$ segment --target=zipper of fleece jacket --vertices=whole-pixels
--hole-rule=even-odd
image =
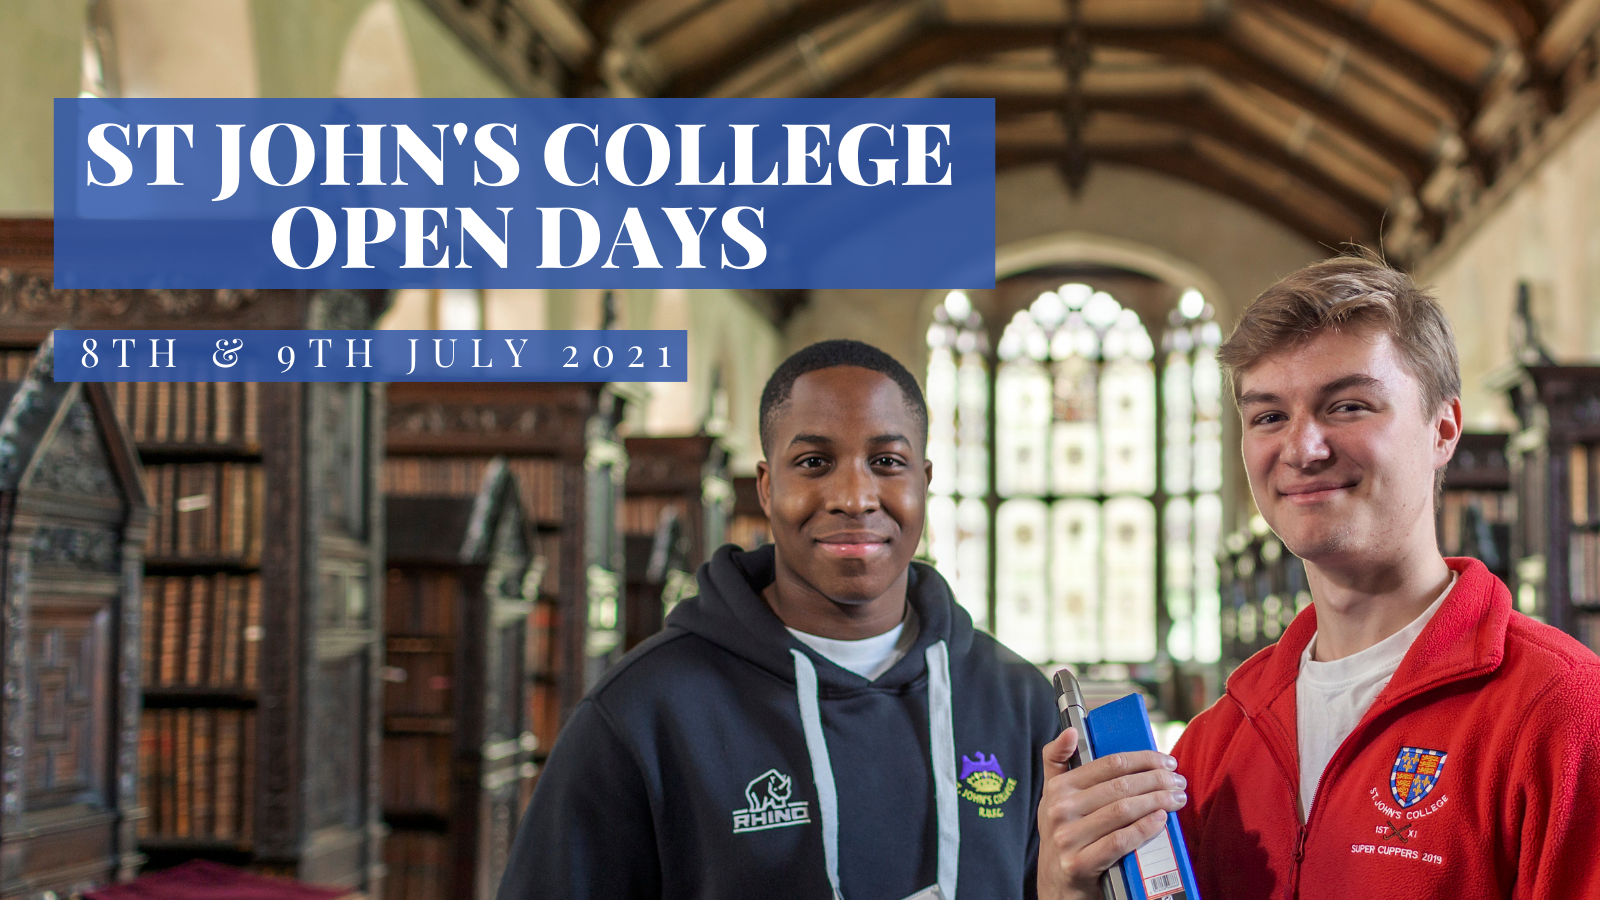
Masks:
[[[1344,762],[1347,750],[1358,736],[1371,727],[1378,717],[1417,697],[1454,682],[1486,673],[1493,668],[1480,668],[1424,684],[1389,700],[1380,705],[1374,704],[1341,743],[1319,776],[1312,807],[1298,830],[1292,860],[1290,883],[1291,887],[1290,898],[1299,898],[1299,879],[1310,830],[1318,810],[1327,804],[1318,802],[1332,777],[1343,773],[1337,771],[1337,764]],[[1290,791],[1290,801],[1297,811],[1298,785],[1286,770],[1278,753],[1272,752],[1272,756]],[[1238,699],[1229,695],[1246,719],[1256,731],[1264,743],[1271,747],[1272,739]]]
[[[1298,791],[1294,776],[1287,770],[1279,752],[1273,749],[1274,741],[1245,707],[1243,703],[1231,693],[1224,694],[1235,703],[1241,714],[1257,733],[1262,742],[1268,749],[1275,766],[1283,777],[1289,792],[1289,800],[1295,819],[1299,818],[1296,802]],[[1296,840],[1291,867],[1291,897],[1298,897],[1298,883],[1300,863],[1303,855],[1307,829],[1305,824],[1301,824]]]

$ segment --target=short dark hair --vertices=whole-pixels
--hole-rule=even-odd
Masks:
[[[884,351],[860,341],[837,339],[815,343],[796,352],[777,367],[762,392],[759,409],[760,440],[764,451],[769,450],[773,423],[778,412],[789,401],[795,380],[810,372],[841,366],[855,366],[880,373],[893,380],[900,389],[907,409],[915,420],[922,443],[926,446],[928,427],[928,411],[922,392],[916,380],[906,368]]]

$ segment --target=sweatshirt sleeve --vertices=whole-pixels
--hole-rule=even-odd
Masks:
[[[1507,821],[1508,833],[1518,837],[1514,899],[1519,900],[1565,900],[1578,897],[1600,897],[1600,868],[1593,863],[1600,855],[1600,816],[1594,815],[1594,798],[1600,797],[1600,664],[1591,664],[1562,675],[1533,707],[1523,729],[1525,737],[1513,778]]]
[[[543,769],[513,845],[497,896],[501,900],[653,900],[663,895],[655,831],[644,779],[634,758],[593,701],[585,701],[574,712],[561,733]]]

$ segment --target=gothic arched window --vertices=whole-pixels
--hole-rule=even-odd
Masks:
[[[992,362],[986,354],[984,323],[965,294],[952,291],[937,309],[929,335],[930,458],[935,462],[929,512],[929,552],[975,621],[1035,663],[1149,662],[1163,652],[1175,660],[1215,661],[1219,652],[1216,554],[1221,531],[1221,379],[1213,354],[1221,335],[1201,294],[1187,290],[1169,317],[1159,354],[1139,316],[1109,294],[1079,283],[1040,295],[1005,326]],[[992,436],[988,371],[994,363]]]

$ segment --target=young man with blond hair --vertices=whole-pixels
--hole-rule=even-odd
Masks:
[[[1258,509],[1288,549],[1304,560],[1314,601],[1275,643],[1231,674],[1224,697],[1193,721],[1173,752],[1188,789],[1179,815],[1206,900],[1285,898],[1600,898],[1600,658],[1569,636],[1514,611],[1508,589],[1477,560],[1439,555],[1434,520],[1438,484],[1461,433],[1460,375],[1452,329],[1438,304],[1406,275],[1367,257],[1344,257],[1309,266],[1271,287],[1254,302],[1219,353],[1241,411],[1243,458]],[[1048,781],[1041,805],[1041,887],[1051,878],[1057,897],[1096,896],[1092,880],[1109,855],[1147,836],[1158,810],[1171,807],[1171,774],[1146,761],[1109,759],[1098,769],[1062,773],[1050,764],[1074,739],[1068,734],[1045,749]]]

